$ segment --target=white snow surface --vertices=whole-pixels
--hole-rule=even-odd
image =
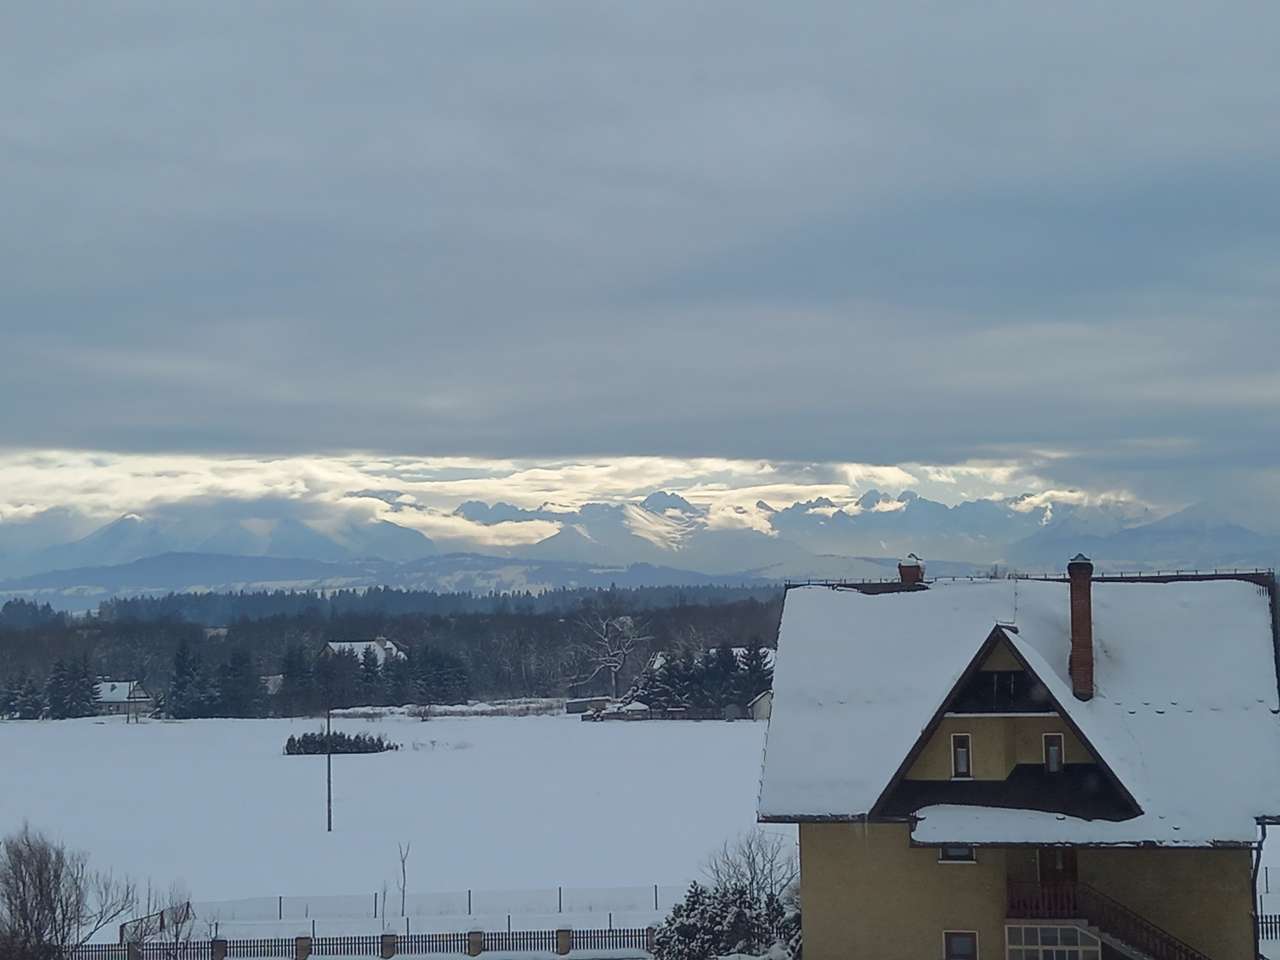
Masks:
[[[1017,624],[1009,637],[1138,803],[1143,815],[1121,823],[1075,821],[1052,814],[946,807],[931,807],[914,836],[926,842],[1082,842],[1187,845],[1257,840],[1256,817],[1280,813],[1280,720],[1268,595],[1256,585],[1238,581],[1159,583],[1093,583],[1096,696],[1086,703],[1072,697],[1068,676],[1069,590],[1067,583],[1006,580],[935,583],[928,591],[874,595],[822,587],[792,588],[785,601],[760,807],[761,816],[782,818],[853,817],[867,814],[941,703],[996,624]]]
[[[321,728],[317,720],[218,720],[123,722],[123,718],[0,722],[0,766],[11,778],[0,796],[0,835],[25,822],[90,853],[92,863],[164,889],[181,879],[194,900],[344,894],[371,895],[385,884],[393,898],[399,871],[397,843],[410,842],[409,896],[437,891],[684,885],[699,876],[702,862],[718,845],[754,825],[763,731],[760,724],[667,722],[588,724],[573,716],[412,720],[394,716],[379,720],[334,719],[336,730],[383,734],[403,747],[394,753],[334,757],[334,833],[325,833],[325,757],[282,756],[287,736]]]

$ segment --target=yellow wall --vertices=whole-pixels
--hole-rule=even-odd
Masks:
[[[979,848],[976,864],[939,864],[935,848],[911,847],[906,824],[800,824],[804,950],[808,960],[916,960],[941,957],[944,930],[977,930],[981,960],[1002,959],[1007,879],[1037,880],[1036,854],[1034,848]],[[1251,855],[1247,850],[1082,849],[1078,849],[1079,878],[1217,960],[1252,960]]]
[[[981,664],[980,671],[1023,671],[1022,665],[1014,656],[1007,645],[1001,640],[993,649],[987,660]]]
[[[979,934],[980,960],[1003,958],[1003,928],[1006,896],[1004,850],[977,850],[977,864],[939,864],[937,849],[911,847],[906,824],[800,824],[801,896],[805,960],[934,960],[941,957],[944,930],[976,930]]]
[[[951,778],[951,733],[967,733],[971,736],[972,768],[975,779],[1006,779],[1016,763],[1039,763],[1043,761],[1042,734],[1052,732],[1063,733],[1067,763],[1087,763],[1095,760],[1079,740],[1059,717],[1053,715],[1042,717],[944,717],[935,733],[906,774],[906,779],[923,780],[945,780]]]
[[[1252,933],[1252,853],[1246,850],[1106,849],[1081,849],[1077,855],[1080,879],[1216,960],[1250,960],[1254,957]]]

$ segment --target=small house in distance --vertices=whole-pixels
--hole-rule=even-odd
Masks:
[[[747,705],[751,718],[756,721],[766,721],[770,719],[773,699],[773,692],[771,688],[759,694]]]
[[[323,653],[327,655],[335,655],[350,651],[358,659],[362,659],[367,650],[371,650],[380,668],[385,665],[388,660],[401,660],[406,659],[406,654],[393,642],[382,636],[378,636],[371,640],[350,642],[346,641],[333,641],[326,644]]]
[[[1251,960],[1259,956],[1255,911],[1258,868],[1268,825],[1280,822],[1280,692],[1277,688],[1277,589],[1274,573],[1158,576],[1096,576],[1088,558],[1076,556],[1062,578],[929,582],[918,569],[906,569],[898,584],[795,586],[785,596],[759,812],[761,821],[799,823],[804,950],[809,960],[864,957],[879,960],[1096,960],[1153,958]]]
[[[99,716],[123,715],[134,718],[153,713],[156,708],[155,700],[139,681],[130,680],[122,681],[100,680],[95,685],[95,710]]]
[[[565,703],[565,714],[575,715],[604,710],[608,707],[611,701],[607,696],[599,696],[595,697],[568,698]]]

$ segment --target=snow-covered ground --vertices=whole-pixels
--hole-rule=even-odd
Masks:
[[[316,720],[209,720],[124,724],[120,719],[0,723],[0,766],[7,782],[0,794],[0,833],[28,823],[92,854],[93,863],[163,888],[180,879],[194,900],[374,893],[386,887],[394,901],[399,867],[397,843],[412,843],[407,873],[409,892],[682,885],[695,877],[710,850],[754,824],[764,725],[747,722],[586,724],[573,717],[411,719],[393,716],[378,720],[335,719],[335,729],[383,734],[404,746],[396,753],[334,758],[334,833],[325,833],[325,757],[284,757],[280,751],[289,734],[318,729]]]

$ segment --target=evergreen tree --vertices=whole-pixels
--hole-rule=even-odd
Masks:
[[[67,665],[64,708],[68,717],[83,717],[92,716],[96,713],[97,691],[97,684],[87,653],[76,662]]]
[[[317,662],[316,669],[317,684],[319,688],[321,708],[338,708],[354,706],[358,692],[360,668],[360,662],[356,655],[347,647],[336,653],[322,653]]]
[[[19,678],[15,675],[6,679],[3,685],[0,685],[0,719],[9,717],[16,712],[16,705],[19,694],[20,686]]]
[[[19,719],[30,720],[41,718],[44,714],[46,707],[42,690],[34,678],[28,676],[23,682],[16,697],[14,711]]]
[[[736,677],[739,667],[737,656],[728,642],[719,644],[713,651],[702,654],[702,685],[706,698],[706,706],[715,707],[724,707],[734,699]]]
[[[61,719],[69,716],[67,703],[69,682],[67,665],[63,660],[59,659],[54,662],[45,685],[45,702],[49,716],[55,719]]]
[[[373,646],[366,646],[360,658],[359,689],[362,705],[379,706],[383,704],[383,677],[377,654]]]
[[[415,684],[416,668],[411,650],[405,658],[389,659],[383,668],[383,673],[386,702],[392,705],[401,706],[411,703],[415,700],[416,688]]]
[[[265,701],[265,686],[255,667],[252,656],[247,647],[239,647],[232,652],[227,662],[219,669],[217,687],[218,697],[217,714],[221,716],[244,718],[259,716],[263,710]]]
[[[757,638],[753,637],[751,644],[747,649],[742,659],[742,670],[738,678],[739,689],[738,702],[744,705],[748,704],[760,694],[772,688],[773,669],[768,660],[768,651],[762,649]]]
[[[316,696],[315,681],[311,659],[303,646],[295,643],[286,648],[281,663],[281,684],[277,697],[277,712],[286,716],[298,716],[313,712],[316,707]]]
[[[199,669],[199,659],[184,638],[175,652],[173,674],[166,702],[168,714],[176,718],[186,718],[198,715],[195,711],[195,686],[196,676]]]

